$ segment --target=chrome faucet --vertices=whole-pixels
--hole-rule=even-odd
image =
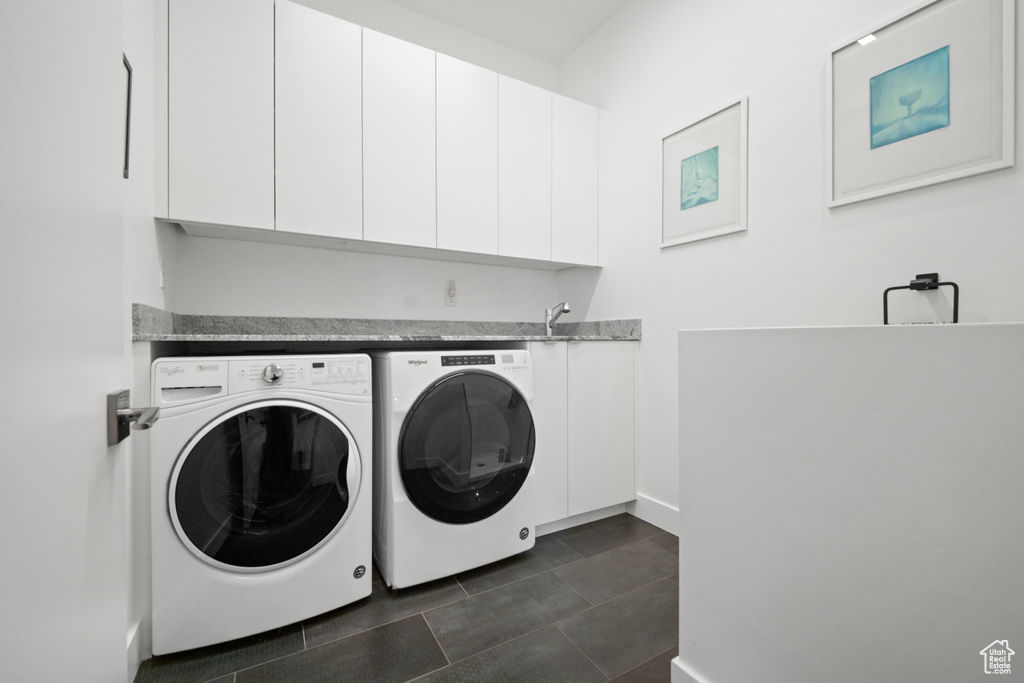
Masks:
[[[546,319],[545,328],[547,336],[552,336],[553,332],[553,326],[557,319],[564,313],[570,313],[570,308],[567,302],[562,302],[553,309],[546,309]]]

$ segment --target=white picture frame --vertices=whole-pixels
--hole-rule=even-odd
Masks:
[[[747,226],[747,138],[748,98],[743,96],[662,137],[663,187],[661,249],[672,246],[746,230]],[[712,179],[712,167],[716,171]]]
[[[826,72],[826,205],[830,208],[1014,166],[1015,78],[1015,0],[927,0],[894,18],[859,35],[830,52]],[[944,58],[945,82],[941,79]]]

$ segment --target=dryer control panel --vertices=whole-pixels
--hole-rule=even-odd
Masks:
[[[523,351],[510,350],[500,352],[481,354],[470,353],[449,355],[445,354],[441,356],[441,367],[472,366],[500,366],[503,370],[514,371],[527,370],[530,366],[528,353]]]
[[[482,365],[495,365],[495,357],[492,353],[487,355],[468,355],[442,356],[441,363],[442,367],[449,366]]]

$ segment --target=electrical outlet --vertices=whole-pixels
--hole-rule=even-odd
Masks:
[[[449,280],[445,293],[445,305],[448,307],[453,307],[457,306],[456,291],[454,280]]]

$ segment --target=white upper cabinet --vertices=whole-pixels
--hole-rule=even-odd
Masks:
[[[363,35],[363,239],[371,241],[425,247],[436,247],[435,68],[435,53],[425,48],[364,28]]]
[[[156,13],[156,136],[168,144],[156,149],[154,215],[178,223],[193,234],[502,264],[558,269],[573,265],[598,265],[598,109],[287,0],[160,0],[168,11]]]
[[[168,219],[274,229],[274,0],[172,0],[169,5],[168,108]]]
[[[442,54],[437,54],[437,248],[486,254],[498,254],[498,77],[496,73]]]
[[[499,75],[498,80],[499,92],[498,111],[499,255],[542,260],[551,260],[551,173],[552,93],[538,87]]]
[[[281,231],[355,239],[362,239],[362,214],[361,27],[306,7],[282,0],[278,0],[276,8],[275,82],[276,86],[276,228]]]
[[[552,107],[552,260],[587,265],[598,265],[599,156],[599,109],[554,93]]]

